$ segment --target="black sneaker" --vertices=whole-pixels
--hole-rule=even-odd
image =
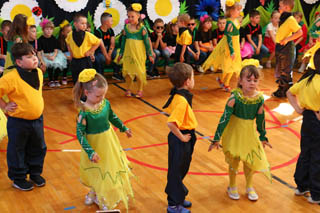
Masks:
[[[44,186],[46,183],[46,181],[42,176],[38,175],[30,175],[30,180],[38,187]]]
[[[19,180],[14,180],[13,184],[13,188],[14,187],[23,191],[28,191],[33,189],[33,184],[31,182],[24,179],[17,179]]]
[[[123,81],[124,80],[123,76],[119,73],[115,73],[112,75],[112,79],[118,80],[119,81]]]
[[[152,73],[148,71],[146,72],[147,76],[148,79],[152,79],[153,77],[153,73]]]
[[[160,78],[160,75],[157,69],[154,69],[153,74],[153,78]]]

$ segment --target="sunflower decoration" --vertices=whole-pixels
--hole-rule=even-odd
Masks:
[[[59,8],[60,8],[67,12],[77,12],[83,9],[87,6],[89,0],[55,0],[55,1]]]
[[[42,11],[37,2],[38,1],[32,0],[8,0],[10,1],[4,3],[1,9],[0,17],[1,16],[4,20],[13,20],[16,15],[19,14],[23,14],[27,16],[28,20],[32,20],[37,26],[41,21],[42,15]]]
[[[147,11],[149,18],[153,21],[154,21],[158,18],[161,18],[164,22],[165,23],[169,23],[171,20],[179,15],[180,7],[179,9],[180,5],[179,0],[148,0],[147,3]]]
[[[241,7],[242,5],[242,11],[244,9],[246,4],[247,0],[236,0],[234,1],[240,3]],[[226,7],[225,9],[226,1],[228,0],[220,0],[221,6],[225,14],[226,11]]]
[[[105,12],[109,13],[112,15],[113,19],[112,29],[113,29],[115,34],[119,34],[124,27],[125,21],[127,17],[127,13],[125,5],[120,1],[119,0],[115,0],[109,1],[111,0],[108,0],[101,2],[96,9],[94,15],[94,24],[97,29],[101,24],[100,19],[101,15]]]
[[[309,4],[313,4],[319,1],[320,0],[304,0],[305,3]]]
[[[220,1],[221,0],[200,0],[199,3],[200,4],[195,5],[196,9],[196,15],[200,17],[207,15],[211,16],[213,20],[217,21],[218,17],[219,17]]]

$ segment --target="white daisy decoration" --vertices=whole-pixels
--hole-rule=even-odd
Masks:
[[[125,21],[127,17],[127,13],[126,8],[124,4],[118,0],[112,0],[112,4],[107,8],[105,3],[103,2],[99,4],[95,11],[94,16],[94,24],[96,28],[100,27],[101,25],[100,16],[105,12],[109,13],[112,15],[113,21],[112,29],[113,29],[115,34],[119,34],[124,27]]]
[[[225,8],[226,2],[226,0],[220,0],[221,6],[225,14],[226,10],[226,6]],[[246,4],[247,0],[240,0],[240,2],[239,2],[242,6],[242,11],[244,9]]]
[[[147,3],[147,11],[149,18],[153,21],[154,21],[158,18],[161,18],[164,22],[165,23],[169,23],[171,20],[179,15],[180,7],[179,9],[180,5],[179,0],[148,0]]]
[[[68,12],[77,12],[83,9],[87,6],[89,0],[55,0],[55,1],[59,7],[60,8]]]
[[[28,17],[33,17],[35,20],[36,25],[37,25],[41,22],[42,14],[41,8],[39,8],[37,1],[33,0],[8,0],[10,1],[4,3],[1,9],[0,16],[2,18],[5,20],[10,20],[12,21],[17,14],[23,14],[27,16]]]
[[[304,2],[306,2],[308,4],[313,4],[317,2],[318,1],[320,0],[304,0]]]

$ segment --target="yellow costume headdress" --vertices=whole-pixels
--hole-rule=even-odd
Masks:
[[[63,20],[59,26],[61,29],[70,23],[66,20],[64,20],[64,22]]]
[[[79,82],[84,83],[88,82],[94,79],[96,74],[96,70],[94,69],[84,69],[79,75]]]
[[[36,25],[34,17],[31,16],[27,18],[27,25],[29,26]]]
[[[311,57],[307,66],[307,68],[310,68],[315,70],[316,69],[314,63],[314,56],[316,52],[320,47],[320,43],[318,40],[318,42],[304,54],[303,58],[307,57]]]
[[[231,7],[235,4],[235,0],[226,0],[226,6]]]
[[[177,22],[177,17],[176,17],[172,19],[171,22],[172,24],[176,24]]]
[[[139,3],[135,3],[131,4],[132,9],[137,12],[140,12],[142,9],[142,5]]]

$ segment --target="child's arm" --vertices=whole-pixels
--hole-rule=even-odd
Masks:
[[[167,123],[169,128],[173,134],[177,137],[183,142],[189,142],[190,138],[191,140],[191,135],[189,134],[182,134],[180,130],[177,126],[175,122],[169,122]]]
[[[132,135],[131,130],[124,125],[123,123],[117,116],[113,111],[110,105],[109,110],[109,121],[116,127],[121,131],[119,132],[125,132],[127,136],[127,137],[131,137]]]
[[[107,54],[109,57],[111,63],[112,57],[111,58],[113,51],[115,48],[115,36],[112,36],[110,40],[110,44],[109,49]]]
[[[182,48],[180,56],[180,62],[184,62],[185,58],[184,60],[184,56],[187,46],[188,45],[182,45]]]
[[[86,57],[93,55],[96,49],[100,46],[100,41],[99,43],[92,46],[85,54]]]
[[[58,49],[54,49],[54,53],[51,57],[52,61],[55,59],[58,53]]]
[[[108,56],[106,49],[102,40],[103,39],[99,39],[101,40],[99,45],[100,49],[106,60],[106,63],[109,63],[111,60],[111,58],[109,58],[109,54]]]
[[[266,135],[265,122],[265,118],[264,107],[263,102],[261,106],[262,107],[260,107],[256,116],[256,121],[257,129],[260,134],[260,136],[259,138],[261,142],[263,145],[263,147],[267,146],[271,148],[272,148],[272,146],[268,141],[267,137],[264,135]]]
[[[276,36],[272,30],[268,30],[268,34],[269,34],[273,42],[276,43]]]
[[[298,114],[302,114],[304,110],[305,109],[301,108],[298,102],[297,97],[290,92],[290,91],[289,89],[286,93],[287,97],[289,102]]]
[[[121,33],[123,33],[121,41],[120,53],[119,54],[118,60],[119,62],[122,57],[124,52],[124,51],[126,40],[126,33],[124,29],[123,32]]]
[[[257,51],[256,49],[257,54],[260,54],[260,52],[262,44],[262,34],[259,34],[258,37],[258,44]]]
[[[301,28],[296,32],[291,35],[292,36],[287,37],[281,41],[280,42],[281,45],[286,45],[287,43],[300,37],[303,35],[302,29]]]
[[[246,36],[248,41],[255,49],[256,51],[258,48],[255,43],[254,43],[252,39],[252,35],[251,34],[247,34]]]
[[[42,50],[40,51],[39,52],[38,50],[37,55],[40,61],[40,67],[42,65],[46,65],[43,59],[43,54],[44,54]]]
[[[143,28],[142,33],[143,39],[146,50],[149,57],[149,60],[153,63],[154,63],[153,52],[152,48],[151,48],[152,46],[150,45],[151,41],[149,38],[147,31],[144,29]]]
[[[2,98],[0,98],[0,108],[4,110],[4,111],[13,112],[16,110],[17,106],[18,105],[14,102],[12,102],[6,103],[5,100],[4,102]]]
[[[217,38],[213,38],[212,43],[213,41],[213,46],[214,48],[217,44]]]
[[[73,54],[72,50],[69,45],[70,44],[67,44],[67,48],[69,53],[70,53],[70,58],[72,59],[73,58]]]
[[[234,52],[232,40],[232,36],[231,34],[233,30],[233,28],[232,23],[229,23],[227,27],[226,25],[226,29],[227,29],[225,33],[225,36],[226,34],[229,49],[231,58],[234,58]]]

